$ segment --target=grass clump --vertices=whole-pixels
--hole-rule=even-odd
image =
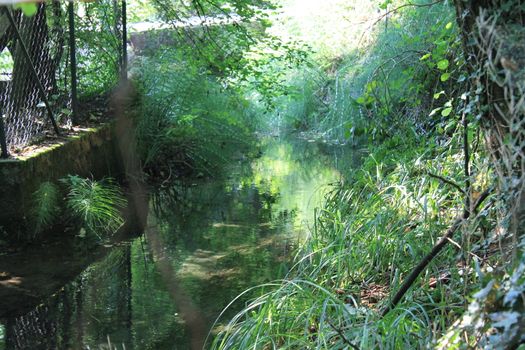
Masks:
[[[230,161],[231,156],[247,150],[251,139],[243,121],[248,120],[245,110],[247,102],[233,91],[223,87],[206,69],[202,61],[188,59],[184,52],[166,48],[157,53],[154,57],[144,57],[136,65],[137,75],[135,79],[142,96],[141,106],[136,121],[136,136],[138,148],[145,171],[153,181],[160,180],[171,180],[181,175],[216,176]]]
[[[68,190],[66,200],[67,206],[72,216],[80,220],[86,230],[100,237],[98,233],[102,232],[104,233],[116,231],[124,222],[119,210],[126,206],[126,200],[123,196],[118,186],[108,179],[97,181],[90,179],[82,178],[78,176],[71,175],[61,180],[67,186]]]
[[[128,204],[118,185],[110,177],[99,181],[74,175],[70,175],[59,180],[59,185],[49,181],[41,183],[38,189],[33,195],[33,206],[30,212],[35,224],[33,236],[28,238],[34,239],[36,235],[43,232],[56,222],[61,213],[66,213],[66,220],[60,223],[67,225],[71,224],[71,219],[82,226],[83,237],[87,233],[96,235],[100,240],[102,235],[116,231],[125,222],[119,211]]]
[[[60,210],[60,200],[61,198],[60,191],[57,185],[56,185],[51,182],[47,181],[40,184],[38,190],[34,192],[33,196],[34,200],[32,214],[35,221],[35,235],[53,223],[57,216]]]

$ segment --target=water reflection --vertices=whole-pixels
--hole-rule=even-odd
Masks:
[[[97,348],[111,339],[112,344],[125,349],[180,349],[199,348],[215,319],[224,307],[242,291],[252,286],[283,277],[287,273],[291,253],[306,226],[313,219],[313,207],[318,205],[326,184],[338,180],[351,162],[342,164],[339,171],[334,165],[334,152],[341,160],[343,149],[323,149],[324,146],[299,140],[270,140],[263,146],[261,157],[248,162],[240,160],[231,166],[228,177],[219,181],[181,184],[156,190],[152,195],[147,226],[143,236],[124,242],[107,251],[104,257],[90,265],[55,294],[29,311],[11,310],[0,324],[0,349],[63,349]],[[230,316],[243,305],[247,295],[226,316]]]

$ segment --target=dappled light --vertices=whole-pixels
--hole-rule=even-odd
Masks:
[[[193,349],[234,350],[257,349],[525,349],[525,10],[521,1],[403,0],[104,0],[68,2],[46,1],[15,1],[0,8],[0,349]]]

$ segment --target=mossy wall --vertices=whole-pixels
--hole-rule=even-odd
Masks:
[[[123,166],[116,146],[114,124],[107,124],[98,128],[88,130],[77,136],[73,136],[58,144],[44,148],[28,158],[0,160],[0,238],[4,237],[10,240],[16,240],[32,225],[30,215],[33,203],[33,194],[42,182],[47,181],[55,182],[59,179],[71,174],[98,179],[109,176],[118,178],[121,174]]]

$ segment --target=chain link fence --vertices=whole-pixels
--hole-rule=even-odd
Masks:
[[[39,3],[36,8],[36,13],[31,16],[24,15],[20,10],[15,10],[8,6],[0,7],[0,144],[3,158],[15,155],[25,147],[49,136],[57,135],[70,129],[72,125],[78,123],[78,101],[88,100],[104,95],[114,87],[118,81],[122,70],[126,47],[124,39],[125,7],[124,0],[103,0],[92,2],[80,2],[76,3],[53,0]]]

